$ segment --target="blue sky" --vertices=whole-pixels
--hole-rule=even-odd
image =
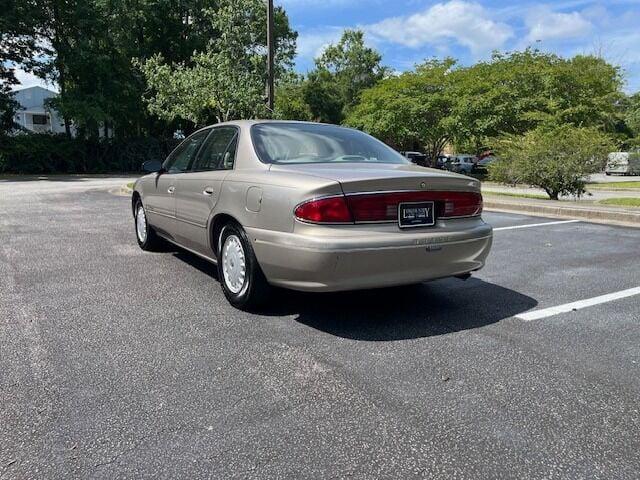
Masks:
[[[640,0],[599,1],[573,0],[551,2],[494,0],[474,1],[461,0],[439,1],[414,0],[275,0],[277,5],[282,5],[287,11],[294,29],[299,31],[297,69],[303,73],[313,67],[313,57],[319,54],[326,45],[337,40],[344,28],[360,28],[365,31],[367,43],[382,52],[384,64],[400,71],[412,68],[414,64],[430,57],[453,56],[465,64],[488,58],[493,50],[511,51],[532,45],[542,50],[569,56],[580,53],[598,54],[623,68],[627,82],[626,91],[631,92],[640,91]]]
[[[289,15],[293,28],[299,32],[297,68],[302,73],[313,67],[313,60],[327,44],[337,41],[345,28],[360,28],[365,31],[367,43],[382,52],[384,64],[398,71],[410,69],[418,62],[431,57],[453,56],[465,64],[488,58],[493,50],[511,51],[533,45],[542,50],[570,56],[580,53],[597,54],[622,67],[625,74],[627,92],[640,91],[640,0],[612,0],[608,1],[564,0],[554,2],[493,0],[472,1],[466,0],[434,1],[422,0],[275,0],[276,5],[282,5]],[[19,70],[18,76],[24,87],[42,83],[30,74]]]

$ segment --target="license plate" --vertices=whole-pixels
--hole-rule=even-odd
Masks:
[[[434,207],[434,202],[416,202],[414,203],[400,203],[398,207],[398,220],[400,228],[418,227],[425,226],[432,226],[435,224]]]

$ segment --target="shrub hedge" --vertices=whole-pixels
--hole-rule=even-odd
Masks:
[[[78,138],[69,138],[64,135],[38,134],[21,134],[14,136],[0,136],[0,173],[29,174],[73,173],[119,173],[138,172],[143,161],[153,159],[164,159],[179,141],[174,139],[138,138],[89,140]]]

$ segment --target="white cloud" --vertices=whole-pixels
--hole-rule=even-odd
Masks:
[[[314,30],[306,32],[300,32],[297,41],[297,51],[300,56],[304,58],[313,58],[318,57],[329,44],[338,42],[344,29],[341,27],[328,27],[322,30]]]
[[[598,38],[596,45],[590,51],[586,49],[586,53],[595,53],[601,55],[606,59],[614,64],[622,67],[626,80],[626,91],[630,93],[640,92],[640,49],[637,47],[640,43],[640,32],[635,28],[613,30],[608,34]]]
[[[362,27],[375,39],[379,39],[413,48],[417,48],[429,44],[437,47],[451,41],[468,48],[476,55],[482,54],[501,47],[513,34],[512,28],[505,23],[495,21],[489,11],[479,4],[460,0],[452,0],[445,3],[438,3],[420,12],[407,16],[399,16],[386,19],[374,24]]]
[[[525,41],[530,42],[549,40],[570,39],[583,37],[591,32],[593,26],[591,22],[584,17],[580,12],[562,13],[556,13],[545,7],[540,7],[532,10],[527,16],[525,20],[525,24],[529,30]]]

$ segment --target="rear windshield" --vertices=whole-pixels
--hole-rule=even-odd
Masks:
[[[251,129],[251,134],[256,152],[261,160],[266,163],[286,164],[299,163],[339,163],[343,162],[360,163],[383,163],[406,164],[411,163],[407,159],[380,141],[360,131],[331,125],[299,123],[265,123],[254,125]]]

